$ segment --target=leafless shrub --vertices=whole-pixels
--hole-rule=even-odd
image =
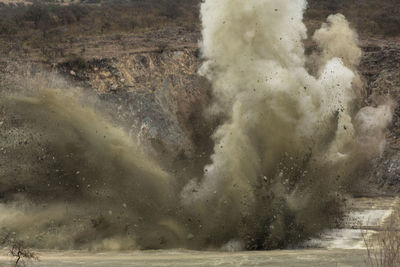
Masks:
[[[27,248],[24,242],[20,240],[15,240],[10,243],[9,253],[14,259],[15,260],[14,265],[15,267],[20,266],[25,266],[27,260],[28,261],[35,260],[39,260],[39,259],[38,255],[34,252]]]
[[[370,236],[368,234],[368,230],[362,230],[362,234],[365,246],[366,246],[367,254],[365,261],[366,266],[371,267],[395,267],[400,266],[400,230],[399,226],[400,218],[400,209],[396,209],[388,219],[385,226],[383,230],[377,233]]]

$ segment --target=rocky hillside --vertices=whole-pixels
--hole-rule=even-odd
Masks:
[[[99,109],[117,125],[124,127],[148,152],[162,158],[167,168],[172,165],[190,169],[194,156],[197,162],[203,164],[209,159],[204,155],[209,155],[212,150],[212,144],[210,137],[217,123],[205,119],[202,113],[210,101],[210,87],[206,80],[197,75],[200,60],[197,45],[198,34],[189,33],[180,28],[170,28],[136,35],[126,35],[116,42],[114,35],[98,38],[82,38],[67,51],[71,56],[51,62],[41,60],[37,50],[31,50],[28,59],[18,54],[0,60],[1,84],[2,88],[12,88],[14,81],[42,75],[55,75],[74,87],[82,88],[88,94],[98,98],[97,104]],[[85,52],[78,55],[74,53],[84,43],[86,47]]]
[[[395,103],[396,107],[394,117],[387,136],[387,147],[382,157],[375,161],[368,175],[369,181],[378,183],[383,192],[400,192],[400,105],[400,42],[395,40],[370,39],[363,42],[363,47],[364,55],[360,67],[360,69],[365,81],[366,98],[365,101],[370,103],[381,96],[390,96]]]
[[[0,59],[1,87],[10,87],[15,77],[34,77],[37,72],[46,73],[55,73],[72,86],[82,88],[87,92],[98,96],[103,110],[115,123],[124,127],[146,147],[150,147],[154,154],[163,156],[167,154],[172,161],[181,161],[183,166],[188,166],[194,157],[203,158],[205,163],[212,150],[212,143],[209,137],[213,131],[217,122],[207,120],[203,115],[203,110],[210,102],[210,89],[208,83],[196,73],[201,62],[197,45],[200,34],[197,27],[182,27],[171,23],[158,29],[143,29],[139,31],[117,30],[118,25],[114,25],[100,33],[78,35],[72,38],[56,39],[60,36],[58,30],[48,32],[34,42],[28,42],[44,29],[39,27],[35,28],[28,22],[17,26],[12,38],[4,39],[9,33],[3,33],[2,37]],[[318,27],[328,14],[342,12],[349,18],[353,26],[361,33],[361,45],[364,53],[360,68],[365,88],[365,96],[364,103],[373,104],[377,96],[391,96],[396,103],[400,103],[400,42],[397,38],[397,17],[393,15],[400,5],[392,1],[383,1],[386,10],[390,11],[386,17],[382,15],[383,10],[377,9],[377,1],[334,1],[312,0],[306,15],[306,23],[312,30]],[[382,158],[376,160],[374,167],[367,174],[371,182],[376,183],[385,191],[392,192],[400,189],[400,108],[397,108],[393,123],[388,134],[388,147]],[[26,35],[26,42],[13,43],[21,33],[16,30],[31,26],[30,35]],[[86,27],[82,21],[74,20],[71,27],[58,20],[57,29]],[[8,26],[9,21],[3,19],[0,24]],[[364,24],[363,19],[367,19],[369,24]]]

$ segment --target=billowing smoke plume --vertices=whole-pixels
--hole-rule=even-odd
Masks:
[[[215,146],[211,164],[205,167],[204,178],[192,181],[183,189],[182,198],[185,205],[200,213],[209,231],[227,237],[234,231],[246,244],[258,247],[273,247],[314,232],[329,223],[329,212],[335,213],[337,195],[343,187],[351,184],[351,176],[366,159],[365,155],[375,155],[382,147],[384,141],[383,131],[391,120],[390,106],[370,107],[358,110],[354,85],[358,82],[356,68],[361,56],[361,51],[357,45],[357,37],[341,14],[328,17],[328,23],[315,33],[314,39],[319,47],[318,70],[316,78],[307,72],[303,41],[306,37],[306,29],[302,21],[306,0],[263,0],[257,1],[223,0],[218,1],[208,0],[202,5],[203,39],[201,46],[205,61],[200,71],[213,85],[215,100],[210,113],[221,113],[229,119],[214,133]],[[213,214],[211,221],[206,214]]]
[[[0,174],[0,226],[5,240],[12,238],[24,239],[32,246],[54,248],[166,248],[177,247],[198,248],[218,248],[225,244],[251,249],[284,247],[298,242],[335,222],[340,214],[340,199],[351,185],[358,169],[383,150],[385,128],[391,120],[391,104],[374,107],[359,107],[357,97],[360,84],[356,70],[361,54],[357,44],[357,37],[341,14],[332,16],[313,37],[320,50],[311,57],[317,70],[312,76],[307,67],[309,61],[304,52],[303,41],[307,35],[302,19],[306,0],[206,0],[201,7],[203,34],[201,47],[204,63],[200,71],[212,84],[215,99],[206,115],[226,118],[213,135],[215,145],[210,164],[205,167],[203,177],[183,177],[179,174],[169,174],[141,150],[123,130],[113,125],[78,97],[76,90],[56,90],[44,85],[33,91],[3,95],[1,101],[1,116],[5,117],[2,133],[2,144]]]

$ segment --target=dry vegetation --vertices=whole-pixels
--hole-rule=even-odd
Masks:
[[[26,262],[28,261],[32,261],[33,260],[38,261],[39,259],[38,255],[34,252],[27,248],[24,242],[19,240],[17,241],[13,241],[10,245],[9,251],[10,255],[15,261],[12,265],[16,267],[19,266],[26,266]]]
[[[11,54],[30,56],[32,49],[39,51],[41,58],[49,62],[54,62],[55,59],[66,58],[70,56],[66,51],[78,43],[79,38],[84,37],[113,35],[116,44],[127,34],[138,34],[171,27],[179,27],[184,28],[186,32],[198,32],[200,27],[199,18],[199,8],[200,0],[40,0],[30,2],[10,4],[0,1],[0,58],[7,58]],[[309,0],[309,8],[306,13],[305,20],[309,27],[311,33],[324,21],[329,14],[340,12],[348,17],[352,24],[362,36],[380,35],[385,36],[396,36],[400,34],[400,5],[394,0],[363,0]],[[85,47],[80,52],[84,52]]]
[[[48,57],[65,57],[64,49],[74,43],[78,37],[99,36],[112,33],[116,36],[122,36],[127,33],[138,33],[168,27],[181,27],[193,31],[198,27],[198,0],[101,0],[87,0],[76,3],[67,4],[48,0],[49,1],[38,1],[28,4],[0,4],[0,56],[8,56],[11,50],[21,54],[25,54],[31,49],[39,49]]]
[[[400,266],[400,231],[399,227],[400,217],[400,209],[396,207],[396,209],[388,219],[386,222],[385,228],[381,231],[371,236],[368,235],[368,231],[362,231],[365,246],[367,250],[367,255],[365,259],[365,263],[367,267],[393,267]]]
[[[3,246],[8,248],[8,255],[12,258],[10,267],[11,266],[15,267],[22,266],[27,266],[27,264],[29,264],[33,261],[39,261],[39,255],[27,246],[25,242],[24,241],[13,238],[13,233],[8,233],[6,234],[1,236],[0,240],[0,244],[4,245]],[[0,267],[3,266],[0,263]]]
[[[0,6],[0,35],[5,35],[25,38],[31,38],[39,34],[46,38],[62,38],[80,35],[94,35],[110,32],[132,32],[177,25],[190,28],[195,27],[198,23],[198,0],[102,0],[86,0],[76,4],[63,5],[58,3],[51,3],[51,1],[36,1],[28,5],[19,4],[13,5],[6,5],[4,4]]]

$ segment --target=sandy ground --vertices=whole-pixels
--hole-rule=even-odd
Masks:
[[[56,267],[83,266],[101,266],[108,267],[113,266],[117,267],[122,266],[205,266],[364,266],[363,256],[365,254],[363,250],[344,250],[308,249],[306,250],[263,251],[257,252],[233,252],[235,253],[180,251],[158,251],[119,253],[88,254],[80,252],[40,252],[41,258],[40,262],[33,262],[31,266],[52,266]],[[1,257],[0,262],[6,266],[10,266],[8,258]]]

